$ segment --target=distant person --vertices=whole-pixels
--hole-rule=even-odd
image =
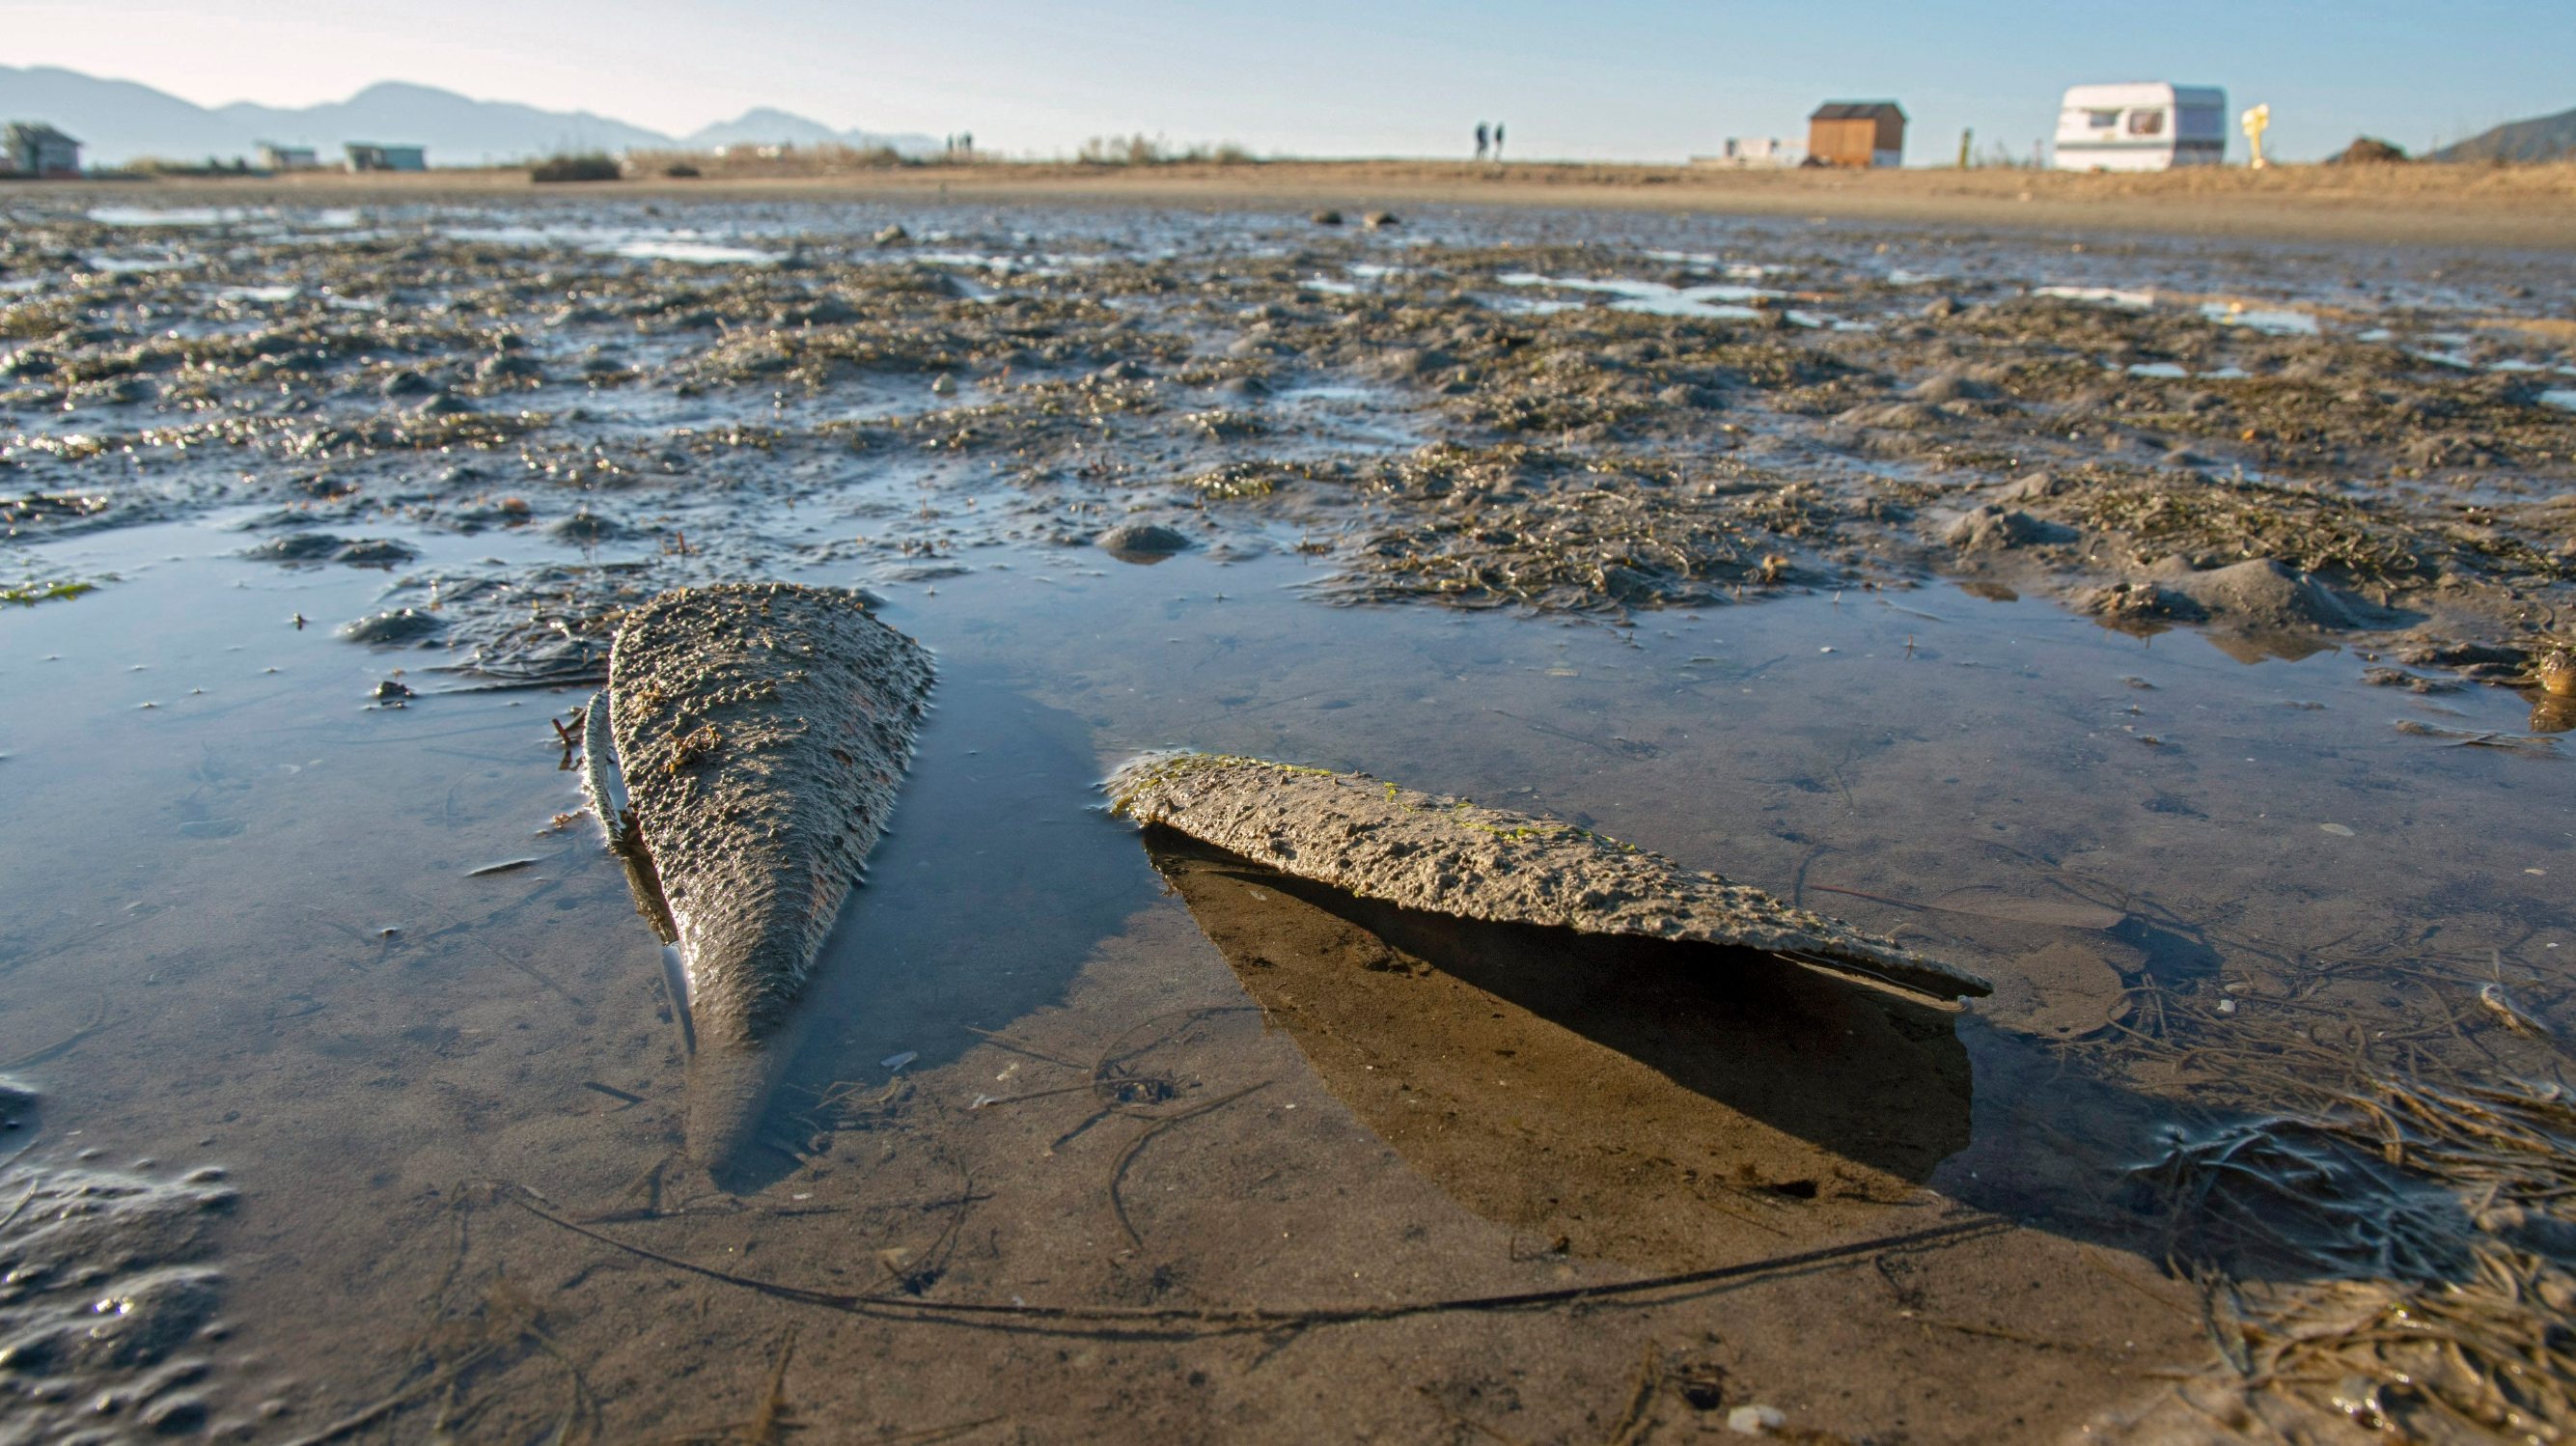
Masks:
[[[1489,131],[1486,123],[1478,122],[1474,130],[1474,149],[1475,159],[1480,162],[1487,158],[1489,146]]]
[[[1492,158],[1497,164],[1501,162],[1504,143],[1505,131],[1502,123],[1496,122],[1492,126],[1491,144]]]

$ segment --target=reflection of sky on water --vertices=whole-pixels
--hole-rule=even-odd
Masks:
[[[2077,301],[2141,310],[2152,308],[2156,302],[2156,293],[2152,290],[2127,289],[2103,286],[2047,285],[2033,288],[2030,295]]]
[[[2317,336],[2320,331],[2319,319],[2307,313],[2289,309],[2250,307],[2238,302],[2205,302],[2198,309],[2203,317],[2223,325],[2241,326],[2273,335]]]
[[[1757,308],[1743,303],[1780,297],[1787,294],[1775,289],[1732,283],[1680,286],[1640,279],[1552,277],[1530,272],[1506,272],[1495,278],[1502,284],[1519,287],[1541,287],[1599,293],[1620,298],[1610,304],[1614,309],[1674,317],[1745,319],[1761,314]],[[1821,326],[1824,319],[1807,313],[1790,312],[1790,319],[1802,325]]]
[[[593,253],[643,260],[666,260],[702,264],[773,264],[778,258],[774,252],[709,240],[702,232],[680,229],[656,230],[616,227],[566,226],[453,226],[445,229],[445,235],[457,240],[499,245],[534,247],[568,245]]]

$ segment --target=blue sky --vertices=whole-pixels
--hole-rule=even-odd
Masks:
[[[142,81],[202,103],[311,104],[386,78],[607,115],[678,133],[763,103],[869,130],[973,131],[982,146],[1027,154],[1067,152],[1088,135],[1143,132],[1181,141],[1237,140],[1258,152],[1315,155],[1456,155],[1476,119],[1506,120],[1514,157],[1671,160],[1715,150],[1726,136],[1802,135],[1804,114],[1822,98],[1898,98],[1912,117],[1909,162],[1950,159],[1963,126],[2022,155],[2052,127],[2058,94],[2070,83],[2148,78],[2225,86],[2233,108],[2269,102],[2278,154],[2319,157],[2366,131],[2416,149],[2506,120],[2576,107],[2576,0],[2103,0],[2049,4],[1636,0],[1300,0],[1256,6],[1122,0],[1057,5],[1033,0],[770,0],[757,6],[696,0],[395,0],[8,0],[6,60]]]

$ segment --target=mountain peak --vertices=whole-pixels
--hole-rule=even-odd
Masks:
[[[348,104],[364,101],[410,100],[421,99],[454,100],[472,102],[461,94],[441,88],[403,81],[386,80],[371,83],[353,94]]]
[[[2432,153],[2424,159],[2451,162],[2538,162],[2560,159],[2576,153],[2576,108],[2565,112],[2507,123]]]
[[[437,87],[393,79],[370,84],[343,101],[293,109],[240,102],[209,109],[138,83],[103,79],[53,67],[0,68],[0,118],[44,120],[84,139],[86,163],[113,166],[146,156],[251,156],[262,140],[310,144],[329,152],[352,140],[423,144],[433,165],[501,164],[576,150],[703,148],[726,144],[887,145],[916,150],[934,147],[927,137],[840,132],[813,120],[766,105],[682,139],[592,113],[550,110],[514,102],[479,100]]]

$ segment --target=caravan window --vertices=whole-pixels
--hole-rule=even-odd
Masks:
[[[2117,125],[2120,113],[2117,109],[2095,109],[2087,112],[2087,124],[2092,130],[2110,130]]]
[[[2129,114],[2127,132],[2133,136],[2161,136],[2165,129],[2165,112],[2162,108],[2132,110]]]

